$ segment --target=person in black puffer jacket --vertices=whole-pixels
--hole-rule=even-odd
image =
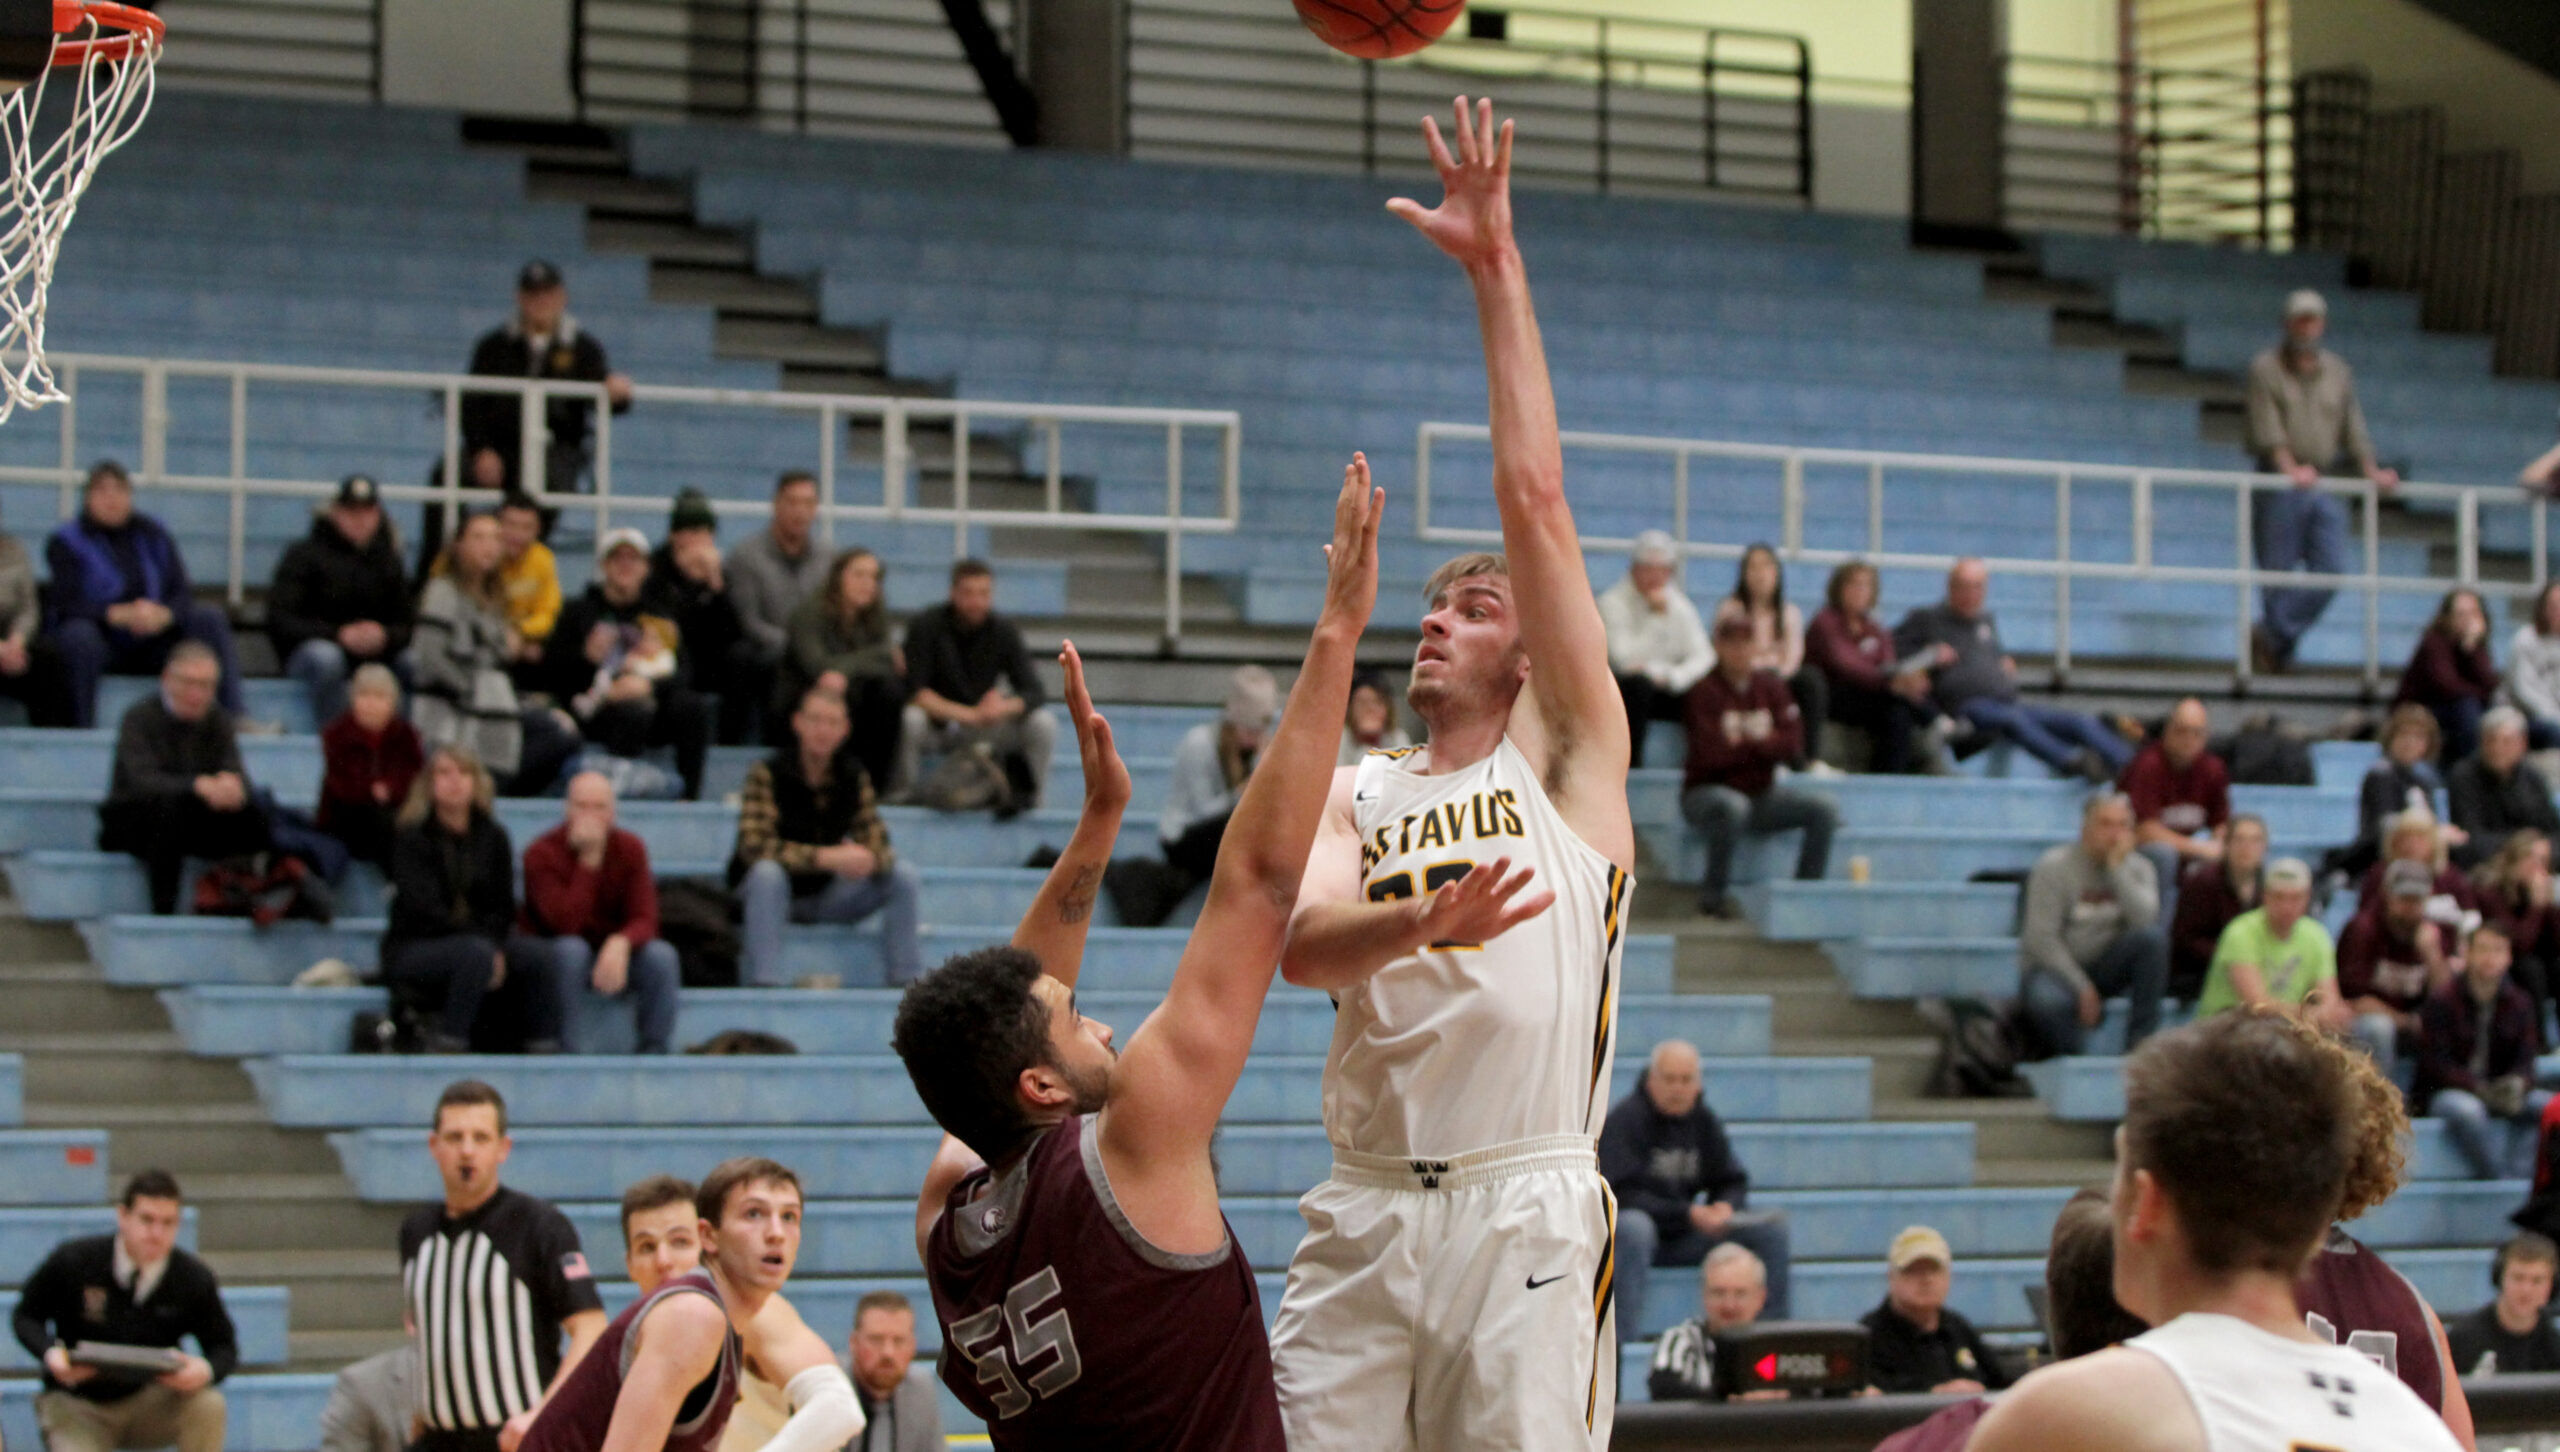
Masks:
[[[409,644],[414,613],[397,543],[386,523],[374,480],[357,473],[344,479],[327,512],[280,559],[267,599],[268,634],[287,673],[310,691],[314,723],[327,724],[346,711],[348,680],[353,670],[367,663],[395,664]]]
[[[506,975],[503,952],[517,911],[513,854],[507,832],[493,817],[494,784],[476,758],[462,746],[444,745],[433,748],[401,814],[392,849],[393,902],[381,950],[381,968],[399,1003],[415,1010],[441,1010],[424,1032],[429,1051],[450,1052],[520,1047],[537,1053],[558,1050],[561,1014],[545,974]]]

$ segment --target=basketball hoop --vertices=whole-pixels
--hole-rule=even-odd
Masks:
[[[45,358],[46,300],[64,234],[101,161],[132,137],[149,110],[166,25],[147,10],[105,0],[0,0],[0,84],[14,88],[0,98],[0,138],[7,169],[0,188],[0,423],[17,409],[64,401]],[[60,102],[46,115],[48,90],[69,92],[67,117]],[[57,72],[68,73],[60,85],[48,85]]]

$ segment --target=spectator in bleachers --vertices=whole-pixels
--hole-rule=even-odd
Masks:
[[[2512,637],[2509,665],[2500,689],[2500,699],[2527,715],[2529,739],[2536,750],[2560,747],[2560,580],[2547,581],[2536,596],[2531,619],[2518,626]]]
[[[1869,768],[1880,773],[1903,773],[1912,768],[1914,734],[1934,711],[1927,703],[1929,684],[1926,672],[1903,669],[1892,637],[1875,615],[1880,580],[1873,566],[1853,559],[1835,568],[1828,583],[1824,608],[1816,613],[1807,631],[1807,658],[1826,678],[1830,720],[1863,733],[1869,744]]]
[[[161,672],[160,689],[129,706],[120,724],[107,796],[99,808],[99,850],[131,854],[145,865],[153,913],[175,913],[184,859],[219,860],[253,855],[270,848],[270,822],[247,780],[232,715],[216,702],[222,667],[210,647],[186,640],[170,651]]]
[[[865,1420],[864,1428],[844,1452],[936,1452],[945,1445],[935,1381],[929,1369],[916,1366],[916,1316],[913,1306],[899,1292],[875,1289],[857,1301],[849,1344],[854,1384]]]
[[[2070,1360],[2124,1343],[2151,1329],[2114,1299],[2114,1226],[2112,1208],[2105,1193],[2084,1188],[2063,1205],[2051,1229],[2044,1282],[2048,1297],[2045,1316],[2054,1360]],[[1875,1452],[1963,1452],[1973,1428],[1995,1404],[1991,1398],[1978,1397],[1940,1410],[1927,1421],[1888,1437]]]
[[[2297,859],[2287,858],[2271,862],[2264,875],[2261,906],[2240,915],[2223,931],[2195,1011],[2199,1019],[2241,1007],[2299,1009],[2325,1028],[2344,1033],[2352,1017],[2337,989],[2335,946],[2325,926],[2309,914],[2311,887],[2309,869]]]
[[[545,648],[543,668],[548,694],[567,708],[589,745],[613,756],[634,760],[655,747],[672,747],[686,800],[698,800],[712,728],[711,704],[692,688],[691,655],[675,621],[655,609],[646,592],[650,546],[637,528],[608,530],[597,548],[598,576],[580,597],[563,607]]]
[[[2428,912],[2433,880],[2423,864],[2401,860],[2385,871],[2381,896],[2364,902],[2341,936],[2337,948],[2338,990],[2353,1017],[2351,1033],[2387,1072],[2403,1057],[2417,1053],[2421,1014],[2426,1002],[2450,982],[2456,965],[2451,926],[2430,920]]]
[[[2510,977],[2526,989],[2535,1002],[2537,1025],[2550,1022],[2555,988],[2560,986],[2560,909],[2553,904],[2552,839],[2531,828],[2512,833],[2498,853],[2476,871],[2473,882],[2479,912],[2505,929],[2513,953]]]
[[[386,666],[370,664],[357,668],[349,683],[349,704],[344,714],[326,722],[321,731],[324,771],[317,812],[318,828],[341,842],[355,859],[387,867],[396,817],[424,763],[424,748],[415,726],[399,716],[401,694],[398,680]]]
[[[228,1409],[218,1384],[238,1363],[236,1336],[215,1275],[200,1258],[177,1245],[185,1213],[180,1186],[168,1172],[149,1168],[127,1180],[111,1234],[72,1238],[56,1246],[26,1280],[13,1315],[14,1334],[27,1353],[41,1363],[44,1388],[35,1399],[37,1418],[50,1452],[109,1452],[176,1447],[177,1452],[223,1452]],[[73,1359],[71,1349],[84,1343],[166,1350],[169,1364],[160,1371]],[[180,1344],[192,1336],[202,1354],[187,1353]]]
[[[2131,762],[2132,748],[2106,724],[2084,713],[2018,700],[2015,661],[2004,651],[1995,618],[1987,611],[1988,571],[1982,560],[1966,557],[1951,567],[1945,601],[1909,613],[1895,630],[1895,648],[1905,661],[1924,653],[1930,657],[1931,694],[1938,710],[1981,732],[2007,737],[2059,775],[2080,774],[2095,783],[2111,782]]]
[[[2317,487],[2322,475],[2359,475],[2383,491],[2397,487],[2399,475],[2377,463],[2347,363],[2321,346],[2327,306],[2318,293],[2304,288],[2287,297],[2284,343],[2256,355],[2248,374],[2248,447],[2261,471],[2286,475],[2293,487],[2256,491],[2253,502],[2253,535],[2258,570],[2344,574],[2350,570],[2346,511],[2340,496]],[[2267,586],[2261,624],[2252,632],[2255,668],[2264,672],[2289,670],[2298,642],[2325,610],[2334,592],[2326,587],[2309,589]]]
[[[494,1452],[517,1445],[547,1397],[597,1342],[608,1325],[597,1284],[571,1221],[552,1204],[501,1184],[501,1170],[512,1149],[504,1100],[496,1089],[478,1080],[459,1080],[443,1089],[431,1118],[430,1149],[441,1180],[441,1198],[410,1212],[399,1232],[404,1322],[437,1333],[420,1335],[419,1404],[427,1427],[412,1452]],[[521,1368],[514,1376],[491,1376],[492,1367]]]
[[[1166,802],[1159,819],[1159,837],[1167,864],[1195,883],[1210,879],[1228,821],[1277,720],[1281,697],[1276,681],[1268,669],[1250,663],[1234,670],[1220,718],[1191,726],[1176,746]]]
[[[37,579],[32,558],[22,541],[0,532],[0,697],[17,700],[27,712],[29,724],[45,728],[73,725],[68,685],[63,658],[53,642],[39,633],[43,623],[43,590]]]
[[[407,648],[411,634],[412,604],[406,574],[383,512],[376,482],[362,474],[350,474],[341,483],[327,510],[312,523],[309,533],[287,549],[278,563],[267,597],[268,633],[287,674],[308,691],[314,721],[325,725],[346,710],[348,675],[367,663],[393,664]]]
[[[1806,726],[1795,699],[1777,675],[1753,666],[1757,650],[1748,619],[1722,615],[1712,631],[1717,665],[1691,689],[1687,702],[1687,754],[1680,807],[1686,821],[1704,837],[1707,861],[1697,901],[1700,913],[1730,919],[1741,917],[1740,905],[1726,891],[1738,838],[1796,830],[1802,833],[1795,874],[1799,880],[1818,880],[1826,875],[1830,843],[1839,817],[1831,799],[1777,784],[1776,770],[1799,755]]]
[[[2431,819],[2444,784],[2435,764],[2442,732],[2432,713],[2417,705],[2394,706],[2381,732],[2382,754],[2366,771],[2359,786],[2358,835],[2352,843],[2334,853],[2328,865],[2329,871],[2353,878],[2368,872],[2382,857],[2390,821],[2413,807],[2423,808]]]
[[[220,609],[194,600],[189,575],[174,538],[158,520],[135,509],[130,476],[112,460],[93,464],[83,488],[81,514],[57,527],[48,538],[46,556],[50,579],[48,616],[51,639],[62,660],[72,725],[85,729],[95,725],[98,682],[106,674],[156,674],[181,641],[198,642],[212,651],[221,669],[220,703],[236,720],[243,712],[237,652],[228,620]]]
[[[424,1428],[418,1414],[418,1355],[414,1340],[343,1366],[336,1376],[319,1422],[319,1452],[407,1452]]]
[[[2122,794],[2100,791],[2084,801],[2078,840],[2046,850],[2031,870],[2024,892],[2020,922],[2021,1007],[2036,1039],[2036,1057],[2077,1054],[2103,1016],[2105,998],[2121,993],[2128,999],[2127,1053],[2157,1029],[2168,970],[2167,936],[2161,924],[2157,878],[2151,863],[2136,852],[2132,807]]]
[[[601,384],[615,414],[627,413],[632,401],[631,379],[611,369],[603,345],[568,314],[565,278],[550,262],[527,261],[518,277],[515,315],[508,323],[483,335],[474,346],[468,372],[474,376],[578,381]],[[591,437],[594,403],[590,397],[551,397],[544,410],[549,442],[541,481],[529,481],[521,465],[522,399],[515,393],[465,393],[459,427],[464,452],[466,484],[484,489],[576,491],[592,460]]]
[[[2429,807],[2411,806],[2388,820],[2384,834],[2384,853],[2356,884],[2359,902],[2380,896],[2383,876],[2392,862],[2405,860],[2424,864],[2434,883],[2434,897],[2444,899],[2438,912],[2475,910],[2479,905],[2471,879],[2450,863],[2451,845],[2463,839],[2459,829],[2439,824]]]
[[[1717,1337],[1759,1321],[1767,1300],[1766,1268],[1757,1256],[1740,1243],[1727,1242],[1708,1253],[1701,1272],[1702,1314],[1669,1327],[1658,1339],[1648,1376],[1649,1399],[1658,1402],[1686,1400],[1722,1401],[1732,1392],[1717,1375]],[[1786,1400],[1785,1391],[1744,1392],[1743,1399]]]
[[[2541,1043],[2529,994],[2509,978],[2512,950],[2501,927],[2484,919],[2465,938],[2461,973],[2429,1000],[2423,1012],[2417,1081],[2412,1096],[2422,1111],[2446,1122],[2447,1129],[2475,1179],[2520,1179],[2532,1174],[2538,1130],[2552,1093],[2535,1087],[2535,1059]]]
[[[818,481],[805,470],[788,470],[780,476],[773,493],[770,525],[734,545],[725,561],[728,589],[743,635],[734,663],[733,678],[761,704],[775,699],[775,676],[788,648],[788,628],[793,611],[826,581],[833,564],[812,533],[819,507]],[[767,706],[760,724],[766,744],[777,744],[784,728],[788,706]]]
[[[636,1011],[638,1052],[668,1053],[675,1028],[681,971],[675,949],[657,934],[658,899],[647,846],[639,836],[617,826],[614,785],[602,772],[581,772],[568,782],[562,824],[536,838],[524,852],[517,938],[510,948],[510,973],[551,975],[562,1012],[563,1048],[576,1053],[602,1051],[585,1030],[587,1001],[629,997]]]
[[[1805,728],[1790,766],[1803,770],[1815,758],[1821,724],[1829,718],[1827,677],[1806,663],[1805,628],[1801,608],[1785,600],[1782,566],[1774,549],[1763,542],[1750,545],[1739,563],[1734,590],[1716,606],[1713,624],[1736,618],[1748,622],[1752,635],[1754,668],[1777,675],[1796,702]]]
[[[2480,718],[2477,750],[2454,765],[2446,778],[2451,821],[2464,832],[2466,840],[2450,854],[2454,864],[2470,866],[2493,857],[2508,837],[2518,830],[2536,830],[2547,836],[2560,835],[2560,809],[2555,809],[2551,784],[2525,759],[2528,743],[2525,715],[2511,707],[2499,706]]]
[[[2490,649],[2487,611],[2480,595],[2465,586],[2448,591],[2429,625],[2422,633],[2399,682],[2393,704],[2416,704],[2429,710],[2442,728],[2441,761],[2451,765],[2469,756],[2476,746],[2480,720],[2500,689],[2501,678]]]
[[[497,518],[501,542],[497,572],[505,620],[515,636],[508,664],[529,681],[538,678],[543,649],[554,629],[564,602],[556,557],[543,538],[545,527],[542,512],[529,496],[511,491],[498,507]]]
[[[2183,1003],[2193,1003],[2202,990],[2209,965],[2224,929],[2238,916],[2260,905],[2269,840],[2266,822],[2255,814],[2241,813],[2229,818],[2221,860],[2191,862],[2183,877],[2170,932],[2170,964],[2167,995]]]
[[[1634,767],[1640,767],[1650,722],[1683,720],[1683,701],[1689,689],[1713,667],[1713,656],[1700,612],[1681,586],[1679,548],[1666,532],[1648,529],[1636,538],[1626,575],[1598,596],[1613,670],[1629,716]]]
[[[2160,891],[2162,922],[2174,921],[2179,884],[2186,865],[2219,861],[2231,812],[2228,767],[2209,749],[2210,719],[2203,701],[2189,696],[2173,707],[2157,739],[2145,745],[2118,779],[2117,788],[2126,795],[2134,811],[2137,851],[2153,864]]]
[[[577,746],[575,733],[550,709],[521,706],[508,664],[519,656],[520,639],[508,622],[505,588],[498,572],[503,545],[499,519],[483,514],[467,518],[418,602],[412,659],[416,683],[411,715],[424,744],[461,745],[519,792],[544,791]]]
[[[815,686],[802,697],[791,719],[795,742],[750,768],[742,790],[736,841],[727,874],[742,903],[742,966],[749,986],[783,986],[788,982],[783,951],[785,923],[856,923],[880,914],[886,982],[894,986],[911,982],[921,973],[917,933],[920,883],[913,870],[896,862],[871,781],[847,747],[850,726],[842,697]]]
[[[1363,668],[1355,673],[1346,708],[1346,718],[1337,758],[1337,766],[1353,766],[1369,751],[1403,751],[1412,745],[1411,737],[1400,722],[1392,688],[1385,676],[1375,669]]]
[[[909,624],[904,645],[910,695],[900,732],[895,790],[912,791],[920,785],[921,760],[927,747],[946,753],[968,744],[985,743],[1012,772],[1026,779],[1025,809],[1039,805],[1054,750],[1058,723],[1016,624],[994,609],[995,573],[983,560],[963,559],[952,566],[948,602],[918,614]]]
[[[1888,1252],[1889,1287],[1885,1301],[1860,1319],[1871,1330],[1871,1367],[1877,1388],[1888,1393],[1975,1394],[2008,1387],[2012,1379],[1990,1345],[1963,1315],[1945,1306],[1951,1285],[1952,1255],[1947,1240],[1935,1229],[1914,1225],[1896,1235]]]
[[[507,831],[492,815],[494,789],[488,773],[465,746],[435,745],[401,812],[392,850],[392,901],[380,953],[381,970],[399,1004],[427,1018],[422,1037],[430,1053],[521,1047],[538,1053],[558,1050],[559,1004],[545,975],[508,973],[504,951],[516,919],[515,863]]]
[[[1624,1337],[1639,1335],[1652,1267],[1700,1265],[1715,1247],[1731,1243],[1750,1248],[1766,1267],[1773,1314],[1783,1319],[1790,1308],[1790,1233],[1783,1212],[1753,1212],[1748,1207],[1750,1175],[1735,1155],[1720,1119],[1704,1099],[1700,1057],[1695,1046],[1676,1039],[1656,1044],[1638,1088],[1610,1108],[1598,1141],[1598,1165],[1617,1200],[1616,1285]]]
[[[2455,1372],[2464,1377],[2560,1372],[2560,1327],[2555,1327],[2549,1309],[2556,1273],[2560,1273],[2560,1246],[2541,1234],[2526,1230],[2505,1242],[2493,1262],[2494,1299],[2489,1303],[2444,1325]]]
[[[668,537],[651,554],[644,592],[650,606],[676,624],[694,691],[718,698],[717,740],[733,743],[746,741],[749,724],[759,721],[765,700],[743,694],[753,682],[734,671],[743,633],[717,542],[717,515],[701,491],[689,488],[679,492],[671,512]]]
[[[822,588],[804,597],[788,618],[786,649],[773,675],[775,692],[769,708],[783,718],[811,688],[823,685],[844,699],[852,725],[849,747],[878,789],[884,791],[897,767],[900,734],[908,692],[904,661],[895,637],[895,624],[885,603],[883,563],[872,551],[858,547],[841,552],[829,567]]]

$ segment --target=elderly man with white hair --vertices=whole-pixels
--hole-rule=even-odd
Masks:
[[[2304,288],[2287,297],[2283,342],[2258,353],[2248,372],[2247,444],[2259,471],[2286,475],[2292,487],[2259,491],[2255,496],[2253,530],[2257,567],[2263,571],[2344,574],[2351,569],[2345,506],[2339,496],[2317,487],[2323,475],[2360,476],[2384,491],[2397,487],[2399,475],[2377,462],[2347,363],[2322,345],[2328,305],[2318,293]],[[2282,588],[2266,586],[2262,621],[2252,634],[2255,668],[2272,672],[2289,669],[2299,640],[2327,609],[2333,590]]]
[[[2526,758],[2528,743],[2528,718],[2512,706],[2497,706],[2481,716],[2477,751],[2453,765],[2446,782],[2450,818],[2468,837],[2453,853],[2457,865],[2469,866],[2492,859],[2516,832],[2529,829],[2560,839],[2560,810],[2555,810],[2552,786]]]
[[[602,1052],[606,1047],[596,1023],[599,1002],[628,996],[637,1012],[637,1046],[641,1053],[668,1053],[675,1028],[680,982],[679,955],[658,933],[658,898],[646,843],[618,825],[616,792],[605,774],[589,771],[576,775],[568,785],[562,823],[534,840],[524,851],[518,937],[509,945],[509,971],[552,976],[564,1018],[563,1044],[571,1052]]]
[[[1627,575],[1597,597],[1606,632],[1612,669],[1628,709],[1634,765],[1640,766],[1649,722],[1683,720],[1682,698],[1715,663],[1701,613],[1678,584],[1680,557],[1675,541],[1662,530],[1648,530],[1636,538]]]
[[[1728,1242],[1712,1250],[1701,1268],[1702,1314],[1672,1327],[1661,1335],[1649,1370],[1648,1391],[1652,1400],[1722,1400],[1731,1393],[1716,1377],[1717,1338],[1758,1321],[1767,1302],[1767,1271],[1760,1258],[1743,1245]],[[1781,1389],[1742,1393],[1742,1400],[1785,1399],[1789,1394]]]
[[[1639,1338],[1646,1330],[1645,1299],[1653,1265],[1699,1265],[1719,1246],[1735,1242],[1755,1253],[1766,1268],[1766,1291],[1774,1314],[1783,1318],[1789,1305],[1790,1236],[1783,1213],[1748,1210],[1749,1175],[1735,1155],[1719,1119],[1704,1100],[1699,1051],[1684,1040],[1657,1043],[1639,1088],[1611,1108],[1599,1138],[1598,1164],[1618,1201],[1615,1283],[1622,1339]]]

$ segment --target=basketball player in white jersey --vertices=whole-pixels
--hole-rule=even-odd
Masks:
[[[1370,756],[1338,772],[1293,917],[1282,970],[1291,983],[1328,990],[1339,1009],[1322,1091],[1334,1172],[1300,1202],[1309,1229],[1295,1256],[1272,1340],[1282,1413],[1292,1450],[1601,1448],[1608,1443],[1617,1373],[1612,1292],[1614,1203],[1595,1166],[1594,1143],[1607,1103],[1633,836],[1626,794],[1629,733],[1564,484],[1553,396],[1509,208],[1510,124],[1458,99],[1454,159],[1430,120],[1423,128],[1446,195],[1436,210],[1399,198],[1389,207],[1462,265],[1474,289],[1488,368],[1494,484],[1506,554],[1462,556],[1434,575],[1408,697],[1431,729],[1428,747]]]
[[[1967,1452],[2407,1452],[2454,1452],[2462,1446],[2432,1408],[2374,1361],[2309,1329],[2293,1295],[2296,1277],[2322,1243],[2356,1157],[2361,1100],[2337,1062],[2268,1017],[2236,1011],[2148,1040],[2127,1065],[2127,1114],[2120,1128],[2114,1196],[2116,1297],[2126,1310],[2157,1328],[2120,1347],[2052,1366],[2021,1381],[1977,1428]]]

